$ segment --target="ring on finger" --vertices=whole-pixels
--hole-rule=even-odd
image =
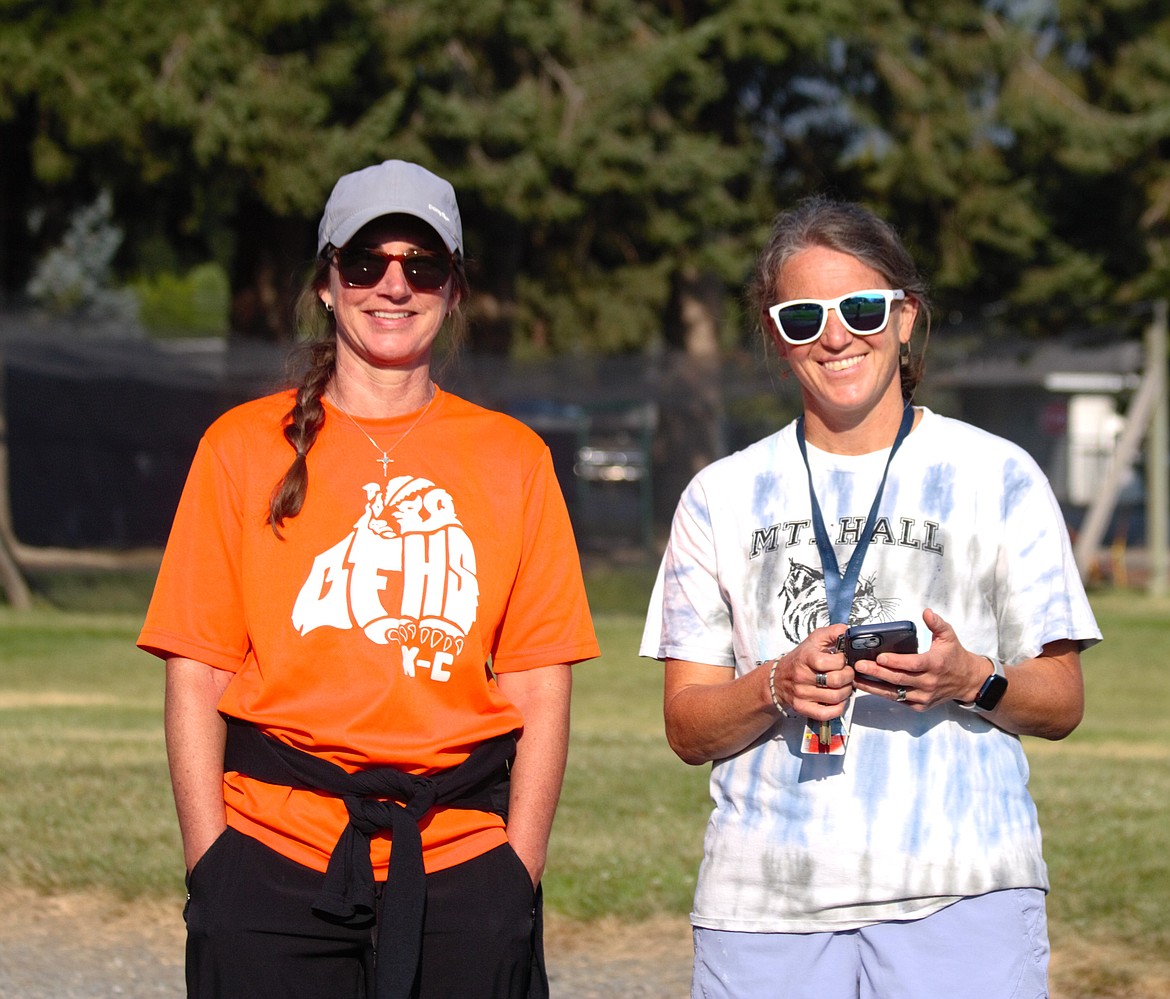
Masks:
[[[827,688],[828,685],[827,680],[827,675],[822,672],[817,672],[815,675],[815,683],[818,688]]]
[[[896,700],[899,702],[906,702],[907,692],[906,688],[902,687],[898,687],[896,693]]]

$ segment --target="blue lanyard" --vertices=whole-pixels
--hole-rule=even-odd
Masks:
[[[849,623],[853,599],[865,555],[875,530],[878,511],[892,459],[913,426],[914,410],[908,403],[904,408],[903,416],[863,530],[845,571],[841,573],[834,549],[830,543],[815,490],[805,442],[803,415],[798,418],[796,426],[797,441],[806,467],[815,538],[822,564],[826,594],[831,623]]]

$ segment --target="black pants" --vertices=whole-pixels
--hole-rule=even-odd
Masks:
[[[189,999],[366,999],[372,989],[374,956],[372,926],[337,925],[315,915],[310,907],[324,876],[286,858],[249,837],[229,828],[198,862],[189,879],[190,900],[187,911],[187,986]],[[427,876],[427,894],[422,953],[412,999],[524,999],[528,992],[532,955],[534,893],[528,873],[510,846],[505,845],[463,864]]]

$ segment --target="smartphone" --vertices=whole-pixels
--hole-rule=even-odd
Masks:
[[[839,640],[837,648],[845,654],[847,662],[852,666],[860,660],[875,661],[878,653],[887,652],[903,654],[912,654],[918,652],[917,631],[914,623],[908,620],[877,622],[855,625],[849,628]],[[858,672],[858,676],[877,681],[874,677]]]

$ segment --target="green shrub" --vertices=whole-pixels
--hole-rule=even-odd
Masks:
[[[139,317],[143,326],[155,336],[223,335],[227,332],[230,295],[228,278],[222,267],[214,263],[205,263],[195,267],[182,276],[167,272],[137,279],[131,285],[139,303]]]

